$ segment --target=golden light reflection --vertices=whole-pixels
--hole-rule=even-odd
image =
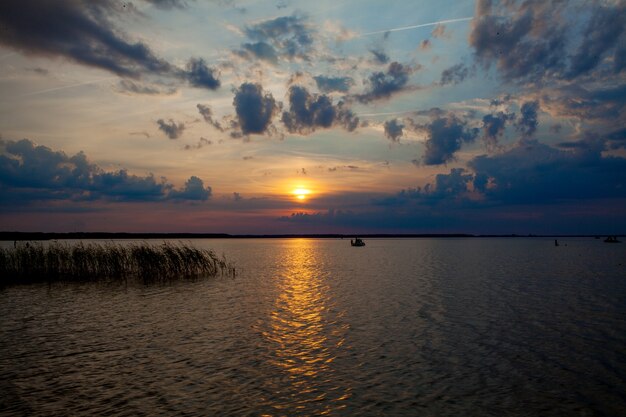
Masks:
[[[324,264],[318,257],[315,241],[307,239],[289,240],[284,256],[284,271],[277,279],[278,293],[270,319],[270,329],[263,334],[275,347],[275,360],[273,364],[285,372],[291,383],[292,391],[287,404],[274,404],[277,410],[289,409],[296,414],[324,415],[345,408],[344,401],[350,397],[350,388],[337,378],[333,369],[333,362],[344,344],[344,335],[347,330],[347,325],[342,325],[337,319],[331,301],[328,282],[330,275],[319,266]]]

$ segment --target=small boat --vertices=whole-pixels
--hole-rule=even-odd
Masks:
[[[351,246],[365,246],[365,242],[361,239],[357,237],[353,240],[351,240]]]
[[[609,236],[603,241],[606,243],[620,243],[622,242],[618,240],[616,236]]]

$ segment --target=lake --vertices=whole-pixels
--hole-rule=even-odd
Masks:
[[[617,416],[626,411],[626,244],[606,244],[594,238],[561,238],[559,248],[548,238],[449,238],[441,239],[367,239],[365,247],[351,247],[347,239],[251,239],[191,240],[192,245],[214,249],[236,265],[239,274],[156,284],[127,283],[37,284],[0,287],[0,415],[172,415],[267,416],[302,415],[361,416]]]

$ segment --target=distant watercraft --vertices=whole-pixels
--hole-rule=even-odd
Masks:
[[[620,243],[622,242],[618,240],[616,236],[609,236],[603,241],[606,243]]]
[[[365,242],[362,239],[358,238],[353,239],[355,240],[351,240],[351,246],[365,246]]]

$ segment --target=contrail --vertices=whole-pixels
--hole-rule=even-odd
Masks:
[[[101,82],[118,78],[119,77],[110,77],[89,81],[68,85],[42,90],[32,92],[21,95],[21,97],[26,97],[60,90],[72,88],[84,85],[93,84]]]
[[[415,25],[409,26],[376,31],[358,34],[356,37],[360,37],[391,32],[401,31],[414,29],[423,27],[434,26],[439,24],[443,24],[459,22],[472,20],[474,17],[465,17],[463,18],[451,19]]]

